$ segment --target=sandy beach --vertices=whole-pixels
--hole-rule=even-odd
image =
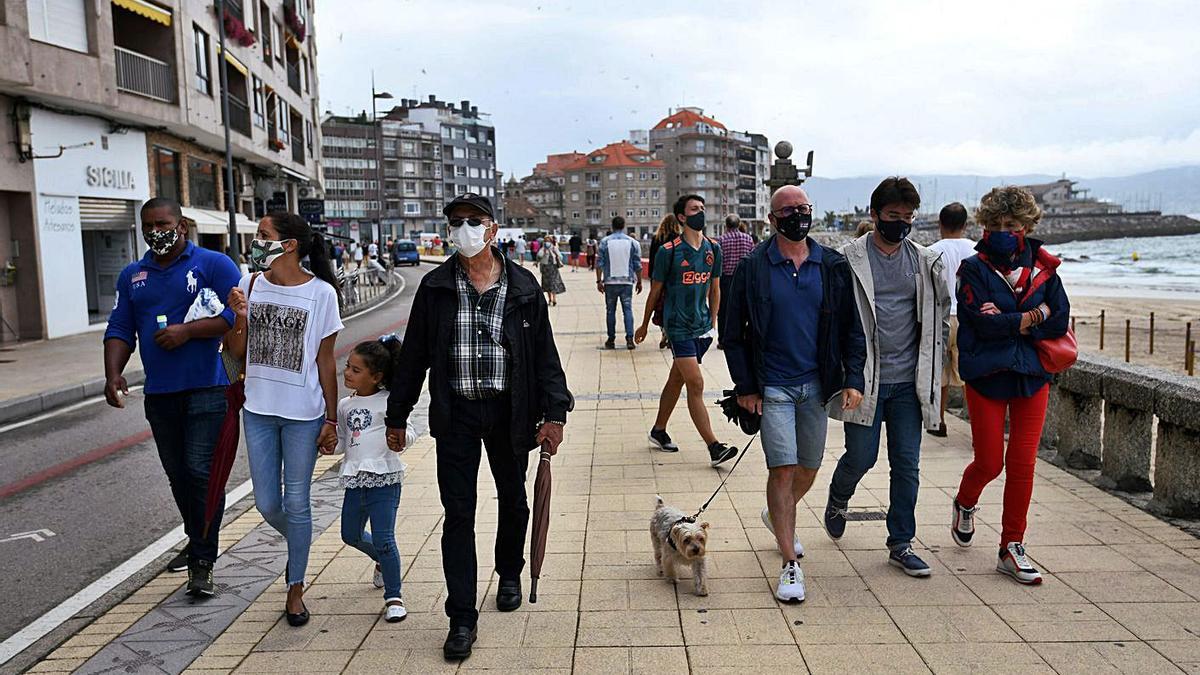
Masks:
[[[1113,289],[1067,286],[1071,302],[1077,337],[1082,351],[1101,353],[1112,358],[1124,359],[1125,347],[1125,321],[1130,319],[1130,362],[1142,365],[1151,365],[1177,372],[1184,372],[1184,340],[1187,322],[1192,322],[1192,339],[1200,343],[1200,300],[1187,296],[1165,294],[1161,297],[1129,297],[1112,293]],[[1154,354],[1149,353],[1149,326],[1151,311],[1155,317]],[[1105,311],[1105,331],[1104,350],[1100,350],[1100,311]]]

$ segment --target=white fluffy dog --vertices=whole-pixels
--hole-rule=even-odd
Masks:
[[[656,497],[656,509],[650,521],[650,533],[653,545],[656,568],[660,576],[664,575],[674,583],[676,579],[676,565],[690,565],[693,574],[694,591],[697,596],[708,596],[706,558],[707,531],[710,526],[708,522],[697,522],[675,507],[666,505],[660,495]]]

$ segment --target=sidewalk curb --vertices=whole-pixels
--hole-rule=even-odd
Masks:
[[[0,423],[10,422],[29,417],[66,405],[90,398],[103,395],[105,384],[105,378],[97,378],[86,382],[70,385],[10,400],[0,404]],[[143,384],[145,378],[144,371],[138,370],[125,374],[126,381],[131,386]]]

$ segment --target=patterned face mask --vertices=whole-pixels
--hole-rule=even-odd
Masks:
[[[155,254],[160,256],[165,255],[170,252],[177,242],[179,233],[177,229],[167,230],[162,230],[153,229],[143,233],[144,240],[151,251]]]
[[[274,261],[286,254],[282,242],[287,240],[277,241],[254,239],[251,244],[250,251],[250,260],[251,264],[256,271],[264,271],[270,268]]]

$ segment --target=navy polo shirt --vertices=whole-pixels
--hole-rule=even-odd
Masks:
[[[116,285],[117,299],[110,314],[104,339],[118,338],[135,348],[141,342],[141,360],[146,374],[144,389],[145,394],[162,394],[229,384],[219,354],[220,338],[194,338],[172,351],[161,349],[153,339],[158,327],[157,315],[165,315],[169,325],[182,323],[195,298],[203,288],[211,288],[223,304],[242,275],[229,257],[197,246],[189,241],[182,253],[165,268],[159,266],[150,251],[140,260],[130,264],[119,275]],[[231,327],[235,319],[234,312],[226,308],[221,315]]]
[[[814,380],[818,377],[817,340],[822,292],[821,266],[822,260],[822,249],[808,240],[809,256],[799,269],[779,251],[777,237],[767,249],[771,311],[764,350],[764,386],[799,386]]]

